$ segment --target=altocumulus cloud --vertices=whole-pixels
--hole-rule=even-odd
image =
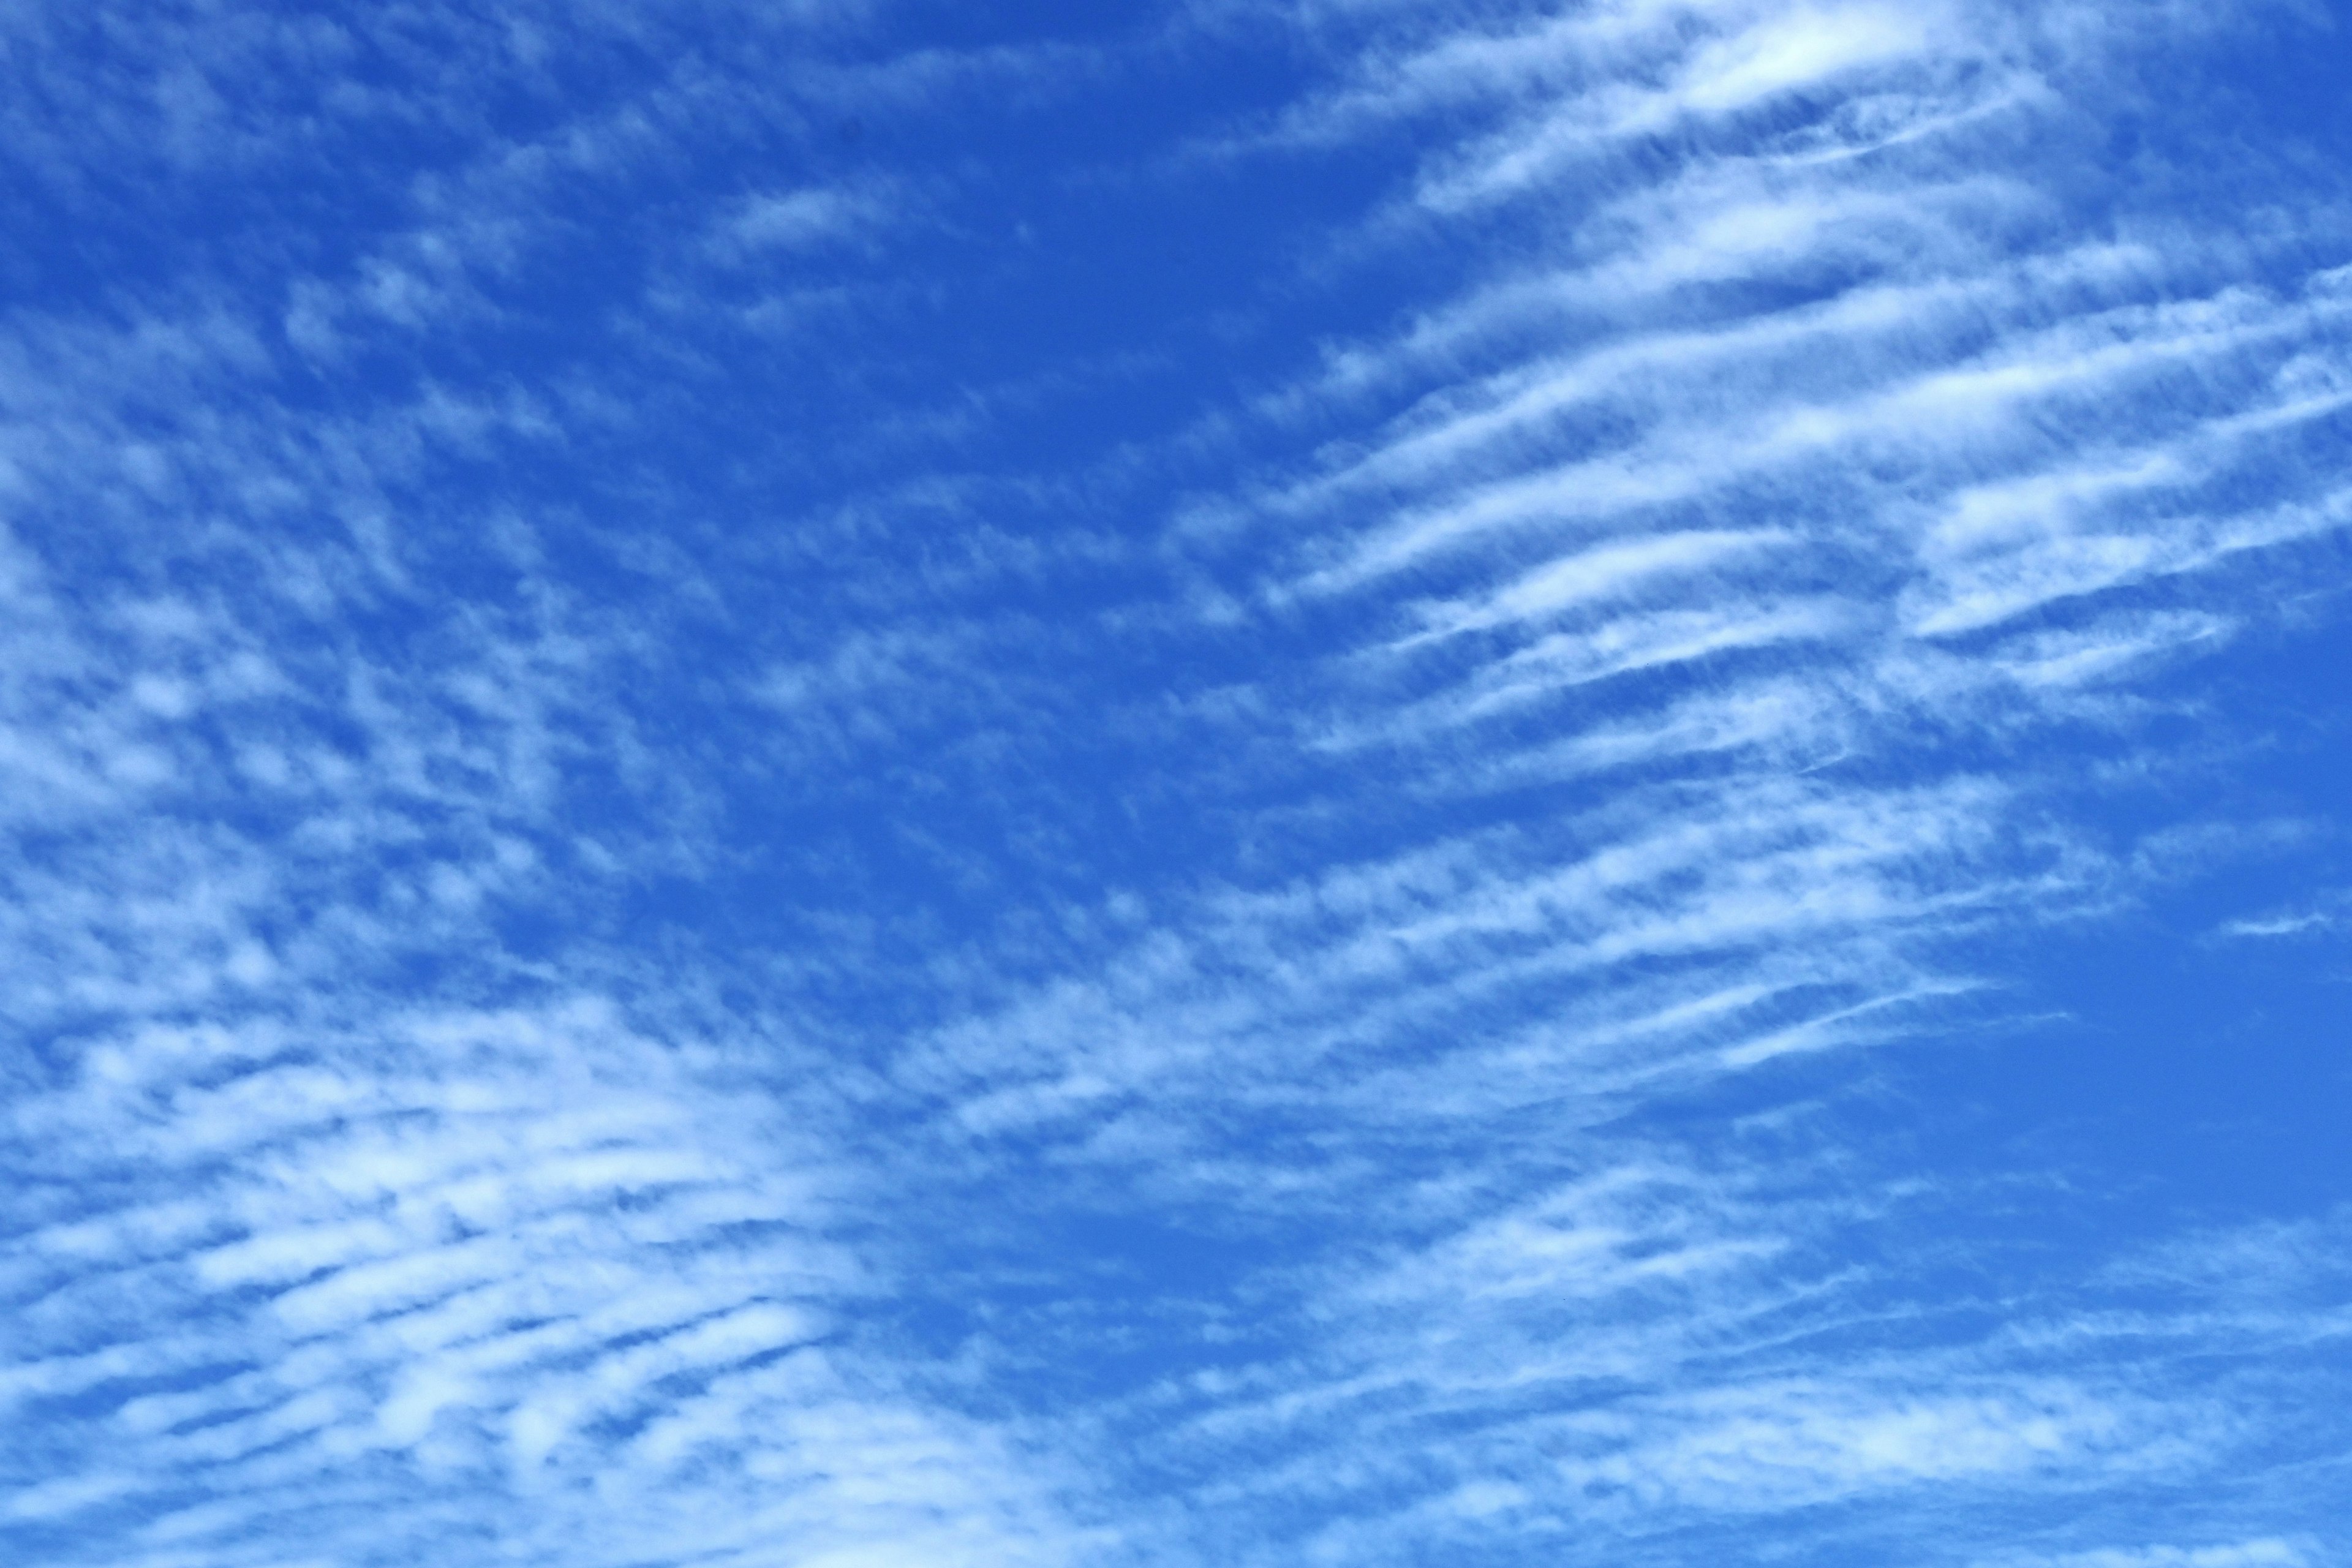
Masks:
[[[2309,79],[2342,18],[2291,5],[1198,3],[1100,18],[710,1],[681,7],[16,7],[1,22],[15,247],[0,351],[0,806],[6,823],[3,1540],[18,1561],[209,1568],[481,1561],[588,1564],[1919,1562],[2111,1568],[2317,1568],[2349,1550],[2342,981],[2344,712],[2317,671],[2341,657],[2352,489],[2352,217],[2326,174],[2352,134]]]

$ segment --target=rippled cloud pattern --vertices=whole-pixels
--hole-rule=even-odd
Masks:
[[[1093,1565],[1913,1563],[1969,1568],[2319,1568],[2352,1561],[2352,10],[2311,0],[1334,0],[961,9],[912,0],[381,5],[24,1],[2,10],[0,322],[0,1556],[45,1568],[1089,1568]]]

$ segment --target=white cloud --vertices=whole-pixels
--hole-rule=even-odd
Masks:
[[[867,186],[848,188],[815,187],[758,195],[745,198],[714,234],[713,245],[738,258],[809,251],[863,241],[897,220],[901,202],[886,190]]]
[[[0,565],[0,815],[15,836],[0,981],[28,1055],[0,1122],[16,1169],[5,1290],[16,1518],[79,1521],[109,1561],[189,1568],[493,1546],[517,1562],[901,1563],[1475,1559],[1479,1540],[1572,1561],[1634,1561],[1668,1530],[1702,1550],[1826,1505],[1927,1524],[1937,1561],[1982,1556],[2005,1501],[2125,1497],[2269,1463],[2229,1411],[2293,1405],[2210,1361],[2340,1333],[2315,1233],[2257,1233],[2072,1284],[1992,1287],[1971,1272],[1968,1182],[1856,1128],[1878,1062],[2002,1013],[2003,955],[2137,895],[2150,872],[2070,805],[2085,782],[2028,742],[2095,716],[2113,775],[2158,768],[2134,707],[2151,682],[2267,622],[2271,563],[2345,526],[2347,491],[2306,449],[2348,406],[2345,274],[2263,233],[2113,239],[2050,176],[2100,106],[2105,34],[2028,7],[1634,4],[1457,8],[1314,7],[1360,49],[1273,119],[1278,155],[1415,128],[1360,250],[1444,238],[1475,272],[1233,416],[1218,453],[1275,452],[1199,506],[1228,525],[1136,543],[1105,491],[1167,489],[1160,453],[1043,479],[905,472],[846,498],[824,428],[713,475],[695,421],[733,400],[738,328],[821,309],[850,331],[943,283],[806,285],[714,305],[708,279],[872,261],[953,176],[758,172],[688,193],[595,311],[541,316],[513,279],[580,239],[571,197],[874,97],[909,115],[1100,64],[1095,51],[950,50],[849,66],[747,43],[729,70],[662,48],[658,7],[418,18],[462,69],[394,91],[335,74],[339,30],[167,21],[147,63],[89,88],[89,136],[0,128],[53,175],[149,165],[248,180],[313,154],[247,133],[308,115],[329,158],[352,124],[452,128],[339,260],[292,251],[94,312],[11,316],[0,356],[9,537]],[[2220,1568],[2315,1556],[2223,1499],[2197,1545],[2091,1550],[2053,1534],[2020,1560]],[[525,135],[487,130],[471,100],[603,59],[614,86]],[[2248,939],[2328,926],[2301,902],[2221,927]],[[812,397],[905,371],[877,350]]]
[[[1999,1560],[2045,1563],[2071,1568],[2303,1568],[2315,1560],[2308,1545],[2279,1537],[2266,1537],[2223,1544],[2195,1546],[2161,1545],[2105,1549],[2046,1558]]]

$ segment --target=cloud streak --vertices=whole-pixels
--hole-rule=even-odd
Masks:
[[[894,11],[518,13],[503,31],[424,6],[375,31],[183,19],[119,59],[37,6],[5,24],[41,82],[0,124],[50,205],[100,237],[121,289],[13,311],[0,342],[0,819],[7,823],[4,1542],[28,1561],[207,1568],[491,1555],[562,1563],[1683,1563],[1772,1548],[1824,1561],[2250,1566],[2329,1562],[2347,1363],[2341,1215],[2129,1210],[2146,1153],[2076,1157],[2033,1074],[2130,1087],[2054,1019],[2042,955],[2095,951],[2199,872],[2289,831],[2214,788],[2273,743],[2260,661],[2342,593],[2352,312],[2339,215],[2274,217],[2298,177],[2252,154],[2122,165],[2100,125],[2170,60],[2254,16],[2033,5],[1603,4],[1453,9],[1401,0],[1237,19],[1199,7],[1132,38],[929,41]],[[2212,951],[2306,952],[2340,924],[2326,889],[2301,884],[2185,921]],[[187,224],[169,179],[274,191],[160,275],[121,258]],[[1292,193],[1282,278],[1234,281],[1187,231],[1241,234],[1266,186]],[[1246,55],[1265,101],[1180,113],[1141,88]],[[1007,172],[1129,95],[1121,142]],[[1149,323],[1087,300],[1087,277],[1199,309]],[[148,193],[109,216],[100,171]]]

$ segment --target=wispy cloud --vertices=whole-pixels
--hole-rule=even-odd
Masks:
[[[417,1550],[502,1497],[531,1500],[528,1539],[578,1543],[586,1529],[616,1561],[663,1552],[705,1557],[791,1542],[803,1555],[886,1542],[962,1562],[1056,1552],[1052,1514],[979,1433],[910,1392],[891,1393],[856,1346],[857,1303],[880,1287],[835,1240],[845,1194],[815,1126],[730,1098],[711,1057],[634,1037],[607,1008],[574,1004],[540,1013],[399,1018],[340,1040],[328,1028],[160,1029],[85,1046],[71,1088],[19,1098],[11,1114],[12,1159],[38,1148],[87,1147],[17,1205],[46,1218],[12,1247],[13,1419],[84,1474],[77,1489],[38,1488],[17,1509],[62,1529],[89,1508],[137,1527],[111,1552],[116,1561],[240,1560],[289,1527],[331,1556],[377,1552],[412,1477],[430,1477],[444,1503],[393,1530]],[[732,1500],[748,1486],[766,1500],[748,1512]],[[587,1527],[580,1510],[627,1515]]]
[[[1165,132],[1219,158],[1036,177],[1060,227],[989,207],[1058,94],[1103,117],[1137,79],[1198,65],[1181,20],[1128,44],[907,40],[888,7],[410,11],[368,26],[94,15],[19,6],[0,25],[28,80],[0,134],[121,279],[101,300],[60,285],[0,332],[0,744],[5,1069],[5,1542],[31,1561],[189,1567],[494,1556],[562,1563],[1687,1563],[1771,1549],[1833,1560],[2221,1567],[2328,1562],[2347,1342],[2340,1216],[2166,1215],[2090,1238],[2094,1173],[1995,1113],[2051,1001],[2029,963],[2264,836],[2233,795],[2202,819],[2165,782],[2229,769],[2262,737],[2203,674],[2280,635],[2282,596],[2341,587],[2352,303],[2333,215],[2280,218],[2257,153],[2131,175],[2100,163],[2130,72],[2244,14],[2046,5],[1625,2],[1454,9],[1402,0],[1191,20],[1265,67],[1262,111]],[[1276,360],[1118,411],[1069,363],[1160,364],[1197,321],[1135,323],[1027,258],[1101,241],[1097,270],[1216,271],[1187,225],[1268,171],[1344,200],[1283,231],[1293,273],[1209,323],[1217,358],[1295,305]],[[2227,945],[2334,931],[2337,905],[2304,887],[2248,894],[2192,923]],[[1096,207],[1123,180],[1171,204],[1161,230],[1110,246]],[[212,199],[229,214],[202,253],[132,261]],[[1334,305],[1332,278],[1379,276],[1386,295]]]
[[[1353,639],[1337,658],[1267,679],[1234,712],[1279,714],[1334,763],[1297,782],[1296,837],[1094,972],[941,1033],[909,1059],[960,1147],[1048,1146],[1057,1165],[1223,1213],[1213,1230],[1317,1214],[1334,1241],[1285,1239],[1238,1353],[1210,1349],[1139,1400],[1131,1430],[1218,1510],[1297,1524],[1290,1551],[1369,1563],[1429,1553],[1685,1561],[1759,1518],[1959,1562],[1979,1559],[2025,1499],[2173,1497],[2260,1447],[2185,1349],[2152,1366],[2099,1330],[2051,1354],[2099,1290],[1937,1301],[1913,1283],[1930,1264],[1846,1265],[1852,1226],[1920,1247],[1932,1178],[1859,1142],[1799,1145],[1767,1121],[1637,1138],[1675,1103],[1748,1099],[1759,1070],[1967,1027],[1998,1009],[1982,945],[2079,924],[2147,890],[2022,740],[2093,722],[2119,771],[2154,766],[2127,687],[2221,648],[2265,606],[2246,590],[2341,528],[2340,274],[2293,258],[2250,271],[2235,236],[2087,243],[2021,147],[2070,135],[2114,58],[2102,29],[2008,10],[1621,6],[1479,26],[1400,6],[1367,24],[1398,30],[1255,144],[1297,153],[1445,116],[1493,127],[1429,159],[1370,244],[1415,245],[1409,223],[1492,224],[1502,268],[1261,402],[1274,430],[1332,435],[1332,452],[1193,510],[1189,545],[1213,558],[1248,539],[1265,625],[1313,616]],[[1508,827],[1463,831],[1462,801],[1496,802]],[[1827,1074],[1832,1103],[1873,1080],[1858,1058]],[[2261,1523],[2252,1500],[2213,1507],[2206,1530]],[[2211,1552],[2300,1552],[2256,1529]],[[1746,115],[1772,126],[1735,147],[1711,128]],[[1219,1552],[1265,1552],[1262,1536],[1207,1530]],[[2198,1343],[2200,1309],[2160,1332]]]

